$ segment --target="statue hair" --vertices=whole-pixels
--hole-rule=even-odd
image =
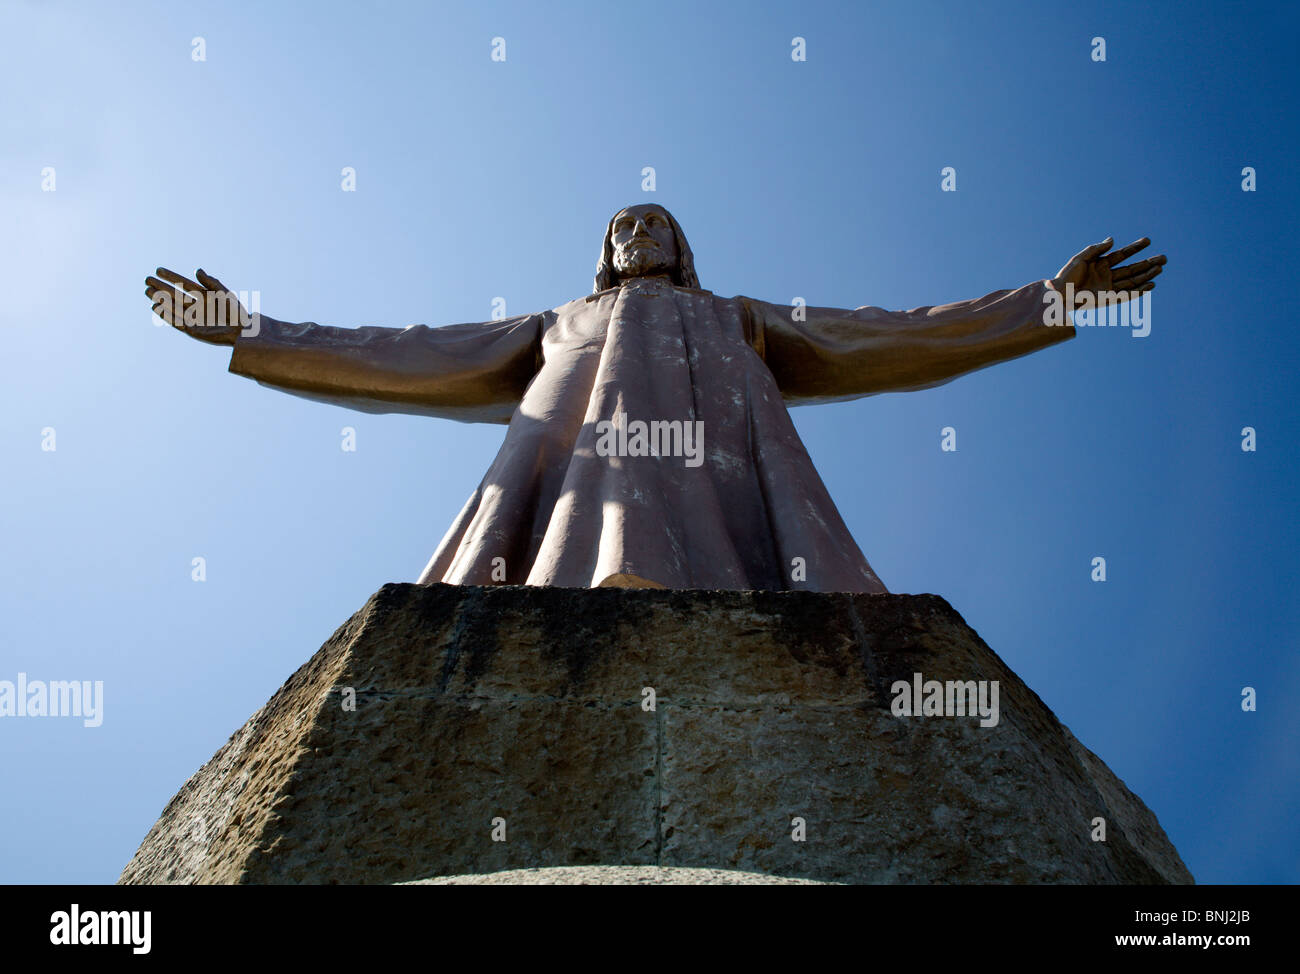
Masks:
[[[678,286],[695,289],[701,289],[694,266],[693,255],[679,223],[666,208],[660,207],[668,219],[676,240],[678,251],[678,262],[671,274],[672,281]],[[594,283],[593,294],[615,286],[619,282],[614,264],[612,238],[614,220],[623,209],[610,218],[604,238],[600,257],[598,261]]]

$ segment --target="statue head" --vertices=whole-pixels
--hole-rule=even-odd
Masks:
[[[692,253],[679,224],[665,208],[657,204],[647,203],[627,207],[615,214],[608,224],[594,282],[594,293],[613,287],[624,279],[667,274],[676,285],[696,289],[700,287],[694,268]]]

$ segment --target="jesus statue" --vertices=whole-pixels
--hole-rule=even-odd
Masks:
[[[926,388],[1074,337],[1071,310],[1108,300],[1129,300],[1152,289],[1166,257],[1121,263],[1151,243],[1145,238],[1111,253],[1111,238],[1080,251],[1053,277],[967,301],[897,312],[870,306],[847,310],[722,297],[700,287],[691,251],[679,223],[662,205],[641,203],[615,213],[604,235],[592,293],[547,311],[485,322],[444,326],[343,328],[249,316],[236,295],[200,268],[194,281],[161,267],[145,283],[156,314],[178,329],[207,343],[233,346],[229,370],[285,392],[372,413],[399,412],[509,425],[500,452],[419,575],[421,584],[660,587],[665,588],[883,593],[887,591],[850,534],[796,432],[787,407]]]

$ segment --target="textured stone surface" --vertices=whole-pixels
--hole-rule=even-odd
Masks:
[[[820,885],[819,881],[775,876],[731,870],[649,866],[575,866],[512,870],[486,874],[451,876],[421,880],[399,885]]]
[[[835,882],[1187,883],[1193,880],[1150,810],[1067,730],[943,599],[933,596],[398,585],[386,585],[199,770],[169,804],[118,881],[126,883],[388,883],[520,869],[589,865],[672,866],[746,871]],[[931,680],[999,680],[1000,721],[982,728],[977,717],[895,717],[890,685],[917,672]],[[1106,819],[1106,842],[1090,840],[1095,817]],[[506,842],[492,841],[493,819],[505,818]],[[806,821],[806,842],[791,841],[795,817]],[[642,707],[645,687],[655,688],[656,710]],[[355,710],[344,709],[348,687],[355,691]]]

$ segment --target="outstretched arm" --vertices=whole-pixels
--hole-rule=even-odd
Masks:
[[[1084,291],[1118,289],[1133,297],[1151,289],[1166,260],[1163,256],[1119,268],[1120,261],[1150,243],[1145,239],[1108,255],[1110,240],[1089,247],[1073,257],[1053,279],[1038,281],[1013,290],[999,290],[974,300],[893,312],[869,305],[852,310],[810,307],[800,308],[744,299],[751,319],[752,343],[773,373],[786,401],[792,405],[845,400],[878,393],[921,389],[940,385],[969,372],[1073,338],[1075,331],[1068,309],[1062,307],[1067,284],[1077,299]],[[1054,305],[1059,325],[1048,324]]]
[[[347,329],[313,323],[289,323],[264,316],[245,316],[244,327],[213,321],[190,302],[211,308],[236,299],[219,281],[199,270],[199,284],[159,268],[159,274],[171,284],[150,277],[146,284],[156,312],[173,326],[209,343],[234,345],[229,370],[285,392],[368,412],[402,412],[436,416],[470,422],[507,423],[539,365],[543,314],[434,328],[418,324],[407,328],[366,327]]]

